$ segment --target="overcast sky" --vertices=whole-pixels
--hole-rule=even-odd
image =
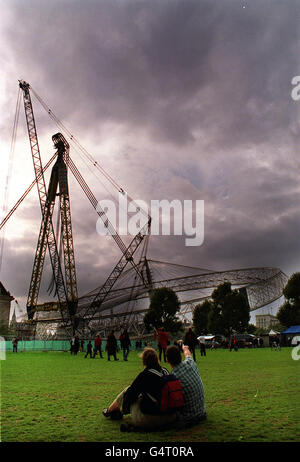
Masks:
[[[150,241],[149,258],[218,270],[268,266],[281,268],[287,275],[299,270],[300,193],[299,118],[300,103],[291,99],[292,77],[300,75],[299,44],[300,4],[298,0],[58,0],[30,0],[23,1],[1,0],[0,82],[1,138],[1,201],[4,194],[19,78],[27,81],[100,164],[132,197],[149,202],[154,199],[205,200],[205,241],[200,247],[185,247],[185,236],[153,236]],[[80,295],[102,283],[117,262],[120,254],[112,239],[98,236],[96,232],[97,216],[74,180],[70,177],[71,201],[79,289]],[[26,300],[40,221],[39,205],[35,188],[6,225],[1,280],[4,285],[17,299]],[[23,107],[21,107],[18,134],[9,187],[8,210],[32,181],[34,176]],[[33,97],[33,101],[43,163],[54,153],[51,138],[58,129]],[[76,152],[71,150],[71,155],[99,200],[108,196],[106,184],[99,183]],[[46,275],[41,294],[43,298],[48,281]]]

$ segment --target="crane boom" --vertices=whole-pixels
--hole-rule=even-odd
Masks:
[[[135,262],[131,250],[131,246],[127,247],[119,235],[114,228],[112,224],[108,219],[103,209],[101,208],[99,203],[95,196],[85,181],[75,164],[71,157],[69,159],[69,165],[70,169],[86,196],[97,213],[104,223],[110,234],[117,244],[121,251],[133,267],[136,272],[140,278],[143,283],[144,281],[143,276]]]
[[[126,254],[130,254],[132,259],[134,254],[140,245],[148,231],[150,226],[151,218],[149,220],[139,233],[133,238],[131,242],[127,248],[127,252],[124,253],[113,270],[112,271],[103,285],[99,288],[97,293],[91,296],[86,297],[81,299],[81,306],[79,306],[81,313],[80,312],[81,317],[92,321],[95,315],[101,312],[101,306],[104,301],[125,268],[129,261]]]
[[[37,183],[37,179],[34,179],[32,183],[28,187],[23,194],[18,200],[5,217],[0,224],[0,231],[2,228],[17,209],[22,202],[26,197],[35,185]],[[39,175],[38,180],[42,174],[46,171],[56,157],[57,153],[55,153],[52,157],[47,163]]]

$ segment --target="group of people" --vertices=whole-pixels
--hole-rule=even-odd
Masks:
[[[88,342],[86,350],[85,358],[89,357],[95,359],[98,353],[99,353],[100,358],[104,358],[102,350],[102,339],[98,333],[94,341],[94,348],[90,339]],[[107,338],[106,343],[105,350],[107,353],[108,362],[112,356],[116,362],[119,360],[117,356],[118,348],[118,343],[113,331],[111,331]],[[131,343],[129,335],[127,329],[124,329],[119,338],[120,343],[123,354],[123,360],[128,362],[128,357],[130,349]],[[84,351],[84,342],[82,339],[80,342],[78,335],[75,335],[71,340],[71,354],[77,355],[79,351]]]
[[[198,345],[200,345],[201,356],[206,356],[205,339],[204,337],[197,337],[192,328],[189,328],[186,333],[183,340],[183,344],[189,347],[189,349],[193,357],[193,359],[196,363],[196,357],[195,350]],[[169,335],[167,331],[162,327],[157,329],[154,334],[154,340],[157,340],[158,349],[159,353],[159,361],[161,361],[163,355],[164,362],[167,362],[166,353],[167,348],[170,343]],[[180,343],[176,342],[174,343],[181,348]]]

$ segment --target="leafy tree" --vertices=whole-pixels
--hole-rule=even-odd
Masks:
[[[168,331],[174,333],[179,331],[182,327],[182,322],[178,319],[177,314],[180,309],[180,305],[179,300],[176,293],[171,289],[165,287],[163,288],[159,288],[154,290],[151,296],[150,300],[150,304],[149,308],[144,317],[144,322],[147,332],[154,328],[164,327]]]
[[[296,303],[300,302],[300,272],[297,272],[292,275],[288,281],[283,291],[283,295],[284,295],[286,299],[295,304]]]
[[[197,335],[203,334],[207,334],[208,332],[208,319],[209,313],[212,308],[212,304],[210,300],[205,300],[205,301],[197,305],[196,306],[193,313],[193,324],[195,331]]]
[[[287,328],[293,325],[299,325],[300,323],[300,304],[294,304],[289,301],[286,301],[280,308],[277,314],[277,317],[281,324]]]
[[[259,327],[257,327],[254,333],[257,336],[261,336],[265,334],[268,334],[270,330],[270,329]]]
[[[274,331],[281,332],[285,330],[286,328],[286,326],[282,324],[278,321],[278,323],[274,324],[272,324],[272,328]],[[269,331],[271,329],[268,329],[268,333]]]
[[[222,334],[226,333],[226,329],[223,316],[222,315],[222,308],[220,304],[215,304],[217,303],[213,302],[210,310],[208,316],[208,328],[209,332],[216,334]]]
[[[285,296],[286,300],[284,304],[280,308],[277,314],[277,317],[280,323],[281,324],[286,327],[290,327],[292,325],[300,325],[300,272],[293,274],[288,281],[283,291],[283,295]]]
[[[249,322],[247,329],[247,333],[251,334],[255,334],[257,328],[256,327],[254,324],[250,324]]]
[[[213,305],[208,317],[208,327],[210,331],[219,334],[225,334],[229,335],[232,329],[238,332],[243,332],[247,331],[249,321],[250,317],[249,312],[249,306],[246,297],[237,290],[231,290],[231,282],[226,282],[220,285],[212,292],[212,299]]]

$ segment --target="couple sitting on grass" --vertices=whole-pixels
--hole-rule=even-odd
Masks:
[[[120,431],[148,430],[160,430],[174,428],[184,428],[198,423],[206,418],[204,394],[204,390],[201,378],[196,364],[188,347],[184,344],[182,348],[185,358],[182,362],[181,351],[177,346],[173,345],[168,347],[166,353],[167,362],[172,366],[172,374],[169,377],[169,372],[164,368],[160,366],[156,352],[153,348],[146,348],[142,354],[142,360],[144,369],[136,378],[131,385],[121,392],[108,408],[102,411],[103,415],[114,420],[122,419],[124,414],[131,414],[131,423],[121,424]],[[179,379],[179,386],[182,390],[183,400],[182,406],[167,412],[162,412],[156,404],[161,402],[162,386],[162,377],[167,378],[166,381],[170,380],[171,376],[175,379]]]

